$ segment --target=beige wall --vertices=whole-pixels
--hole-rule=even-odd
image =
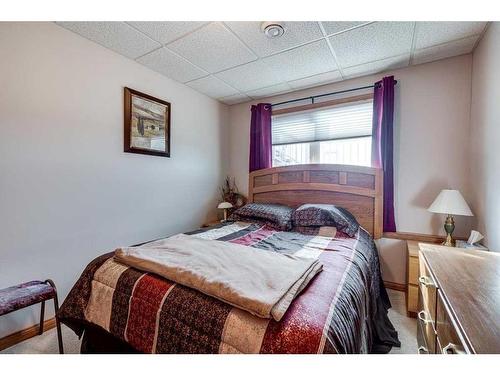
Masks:
[[[225,176],[227,155],[221,153],[227,146],[227,107],[213,100],[52,23],[0,23],[0,240],[0,288],[27,280],[53,278],[58,286],[61,302],[89,260],[118,246],[134,244],[196,227],[208,216],[215,214],[219,186]],[[123,86],[128,86],[172,102],[172,158],[166,158],[123,153]],[[38,308],[9,314],[0,319],[0,337],[35,323],[38,316]]]
[[[475,214],[475,224],[479,231],[485,235],[485,243],[491,250],[500,251],[500,153],[499,149],[500,133],[500,26],[499,22],[492,22],[473,55],[472,92],[471,127],[471,181],[475,181],[472,185],[472,208]]]
[[[383,76],[393,74],[398,81],[396,90],[395,131],[395,206],[398,231],[437,234],[443,234],[443,216],[428,213],[427,208],[442,188],[458,188],[468,200],[470,196],[468,183],[469,161],[468,157],[471,78],[471,54],[440,61],[397,70],[381,75],[369,76],[305,90],[282,96],[264,99],[258,101],[275,103],[285,100],[372,84]],[[230,173],[236,177],[237,183],[242,191],[247,192],[249,140],[250,108],[251,102],[230,106]],[[401,283],[405,283],[405,250],[403,241],[383,240],[380,244],[383,274],[385,280]],[[456,235],[467,235],[470,229],[470,218],[457,218]]]

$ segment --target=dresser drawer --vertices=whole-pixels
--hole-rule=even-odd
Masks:
[[[423,304],[423,297],[422,293],[419,293],[418,304],[417,325],[418,329],[417,336],[417,340],[419,348],[419,353],[423,351],[423,347],[427,350],[427,354],[432,354],[436,353],[436,333],[434,324],[429,313]]]
[[[420,291],[421,295],[421,310],[425,311],[426,315],[426,320],[430,321],[435,329],[436,315],[437,291],[437,285],[432,276],[422,254],[420,254],[419,261],[420,265],[419,270],[419,279],[418,277]]]
[[[436,353],[438,354],[442,353],[442,346],[441,344],[438,336],[436,336]]]
[[[431,351],[430,353],[424,331],[425,329],[421,323],[417,321],[417,336],[418,354],[433,354]]]
[[[442,298],[441,292],[438,291],[437,310],[437,318],[436,322],[437,326],[437,334],[439,338],[439,345],[440,349],[443,354],[466,354],[466,351],[462,343],[460,338],[453,325],[451,319],[443,301],[443,296]]]

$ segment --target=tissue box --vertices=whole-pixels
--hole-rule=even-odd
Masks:
[[[456,240],[455,246],[458,248],[463,248],[473,250],[479,250],[488,251],[488,248],[480,244],[470,244],[466,241],[460,240]]]

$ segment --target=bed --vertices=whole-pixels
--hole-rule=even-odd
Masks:
[[[383,353],[398,345],[397,333],[388,318],[387,313],[390,303],[381,279],[378,255],[373,239],[381,237],[382,177],[379,169],[339,165],[301,165],[273,168],[252,172],[249,177],[249,202],[284,204],[294,208],[306,203],[334,204],[346,208],[354,215],[361,226],[352,238],[338,231],[332,236],[277,230],[258,222],[232,221],[208,228],[191,231],[189,235],[201,238],[231,242],[264,250],[288,254],[318,257],[323,265],[323,271],[317,275],[292,303],[281,321],[260,318],[207,295],[156,275],[123,265],[115,260],[112,253],[101,255],[88,265],[70,292],[58,313],[58,318],[83,338],[81,353]],[[154,241],[144,246],[155,246]]]

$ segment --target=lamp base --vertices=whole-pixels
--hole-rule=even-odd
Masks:
[[[443,243],[444,246],[454,247],[455,245],[455,241],[452,237],[452,234],[455,228],[454,220],[452,216],[448,215],[445,222],[444,227],[445,230],[447,234],[446,240]]]
[[[456,241],[452,238],[449,236],[448,235],[445,241],[441,243],[441,245],[451,247],[455,247]]]

